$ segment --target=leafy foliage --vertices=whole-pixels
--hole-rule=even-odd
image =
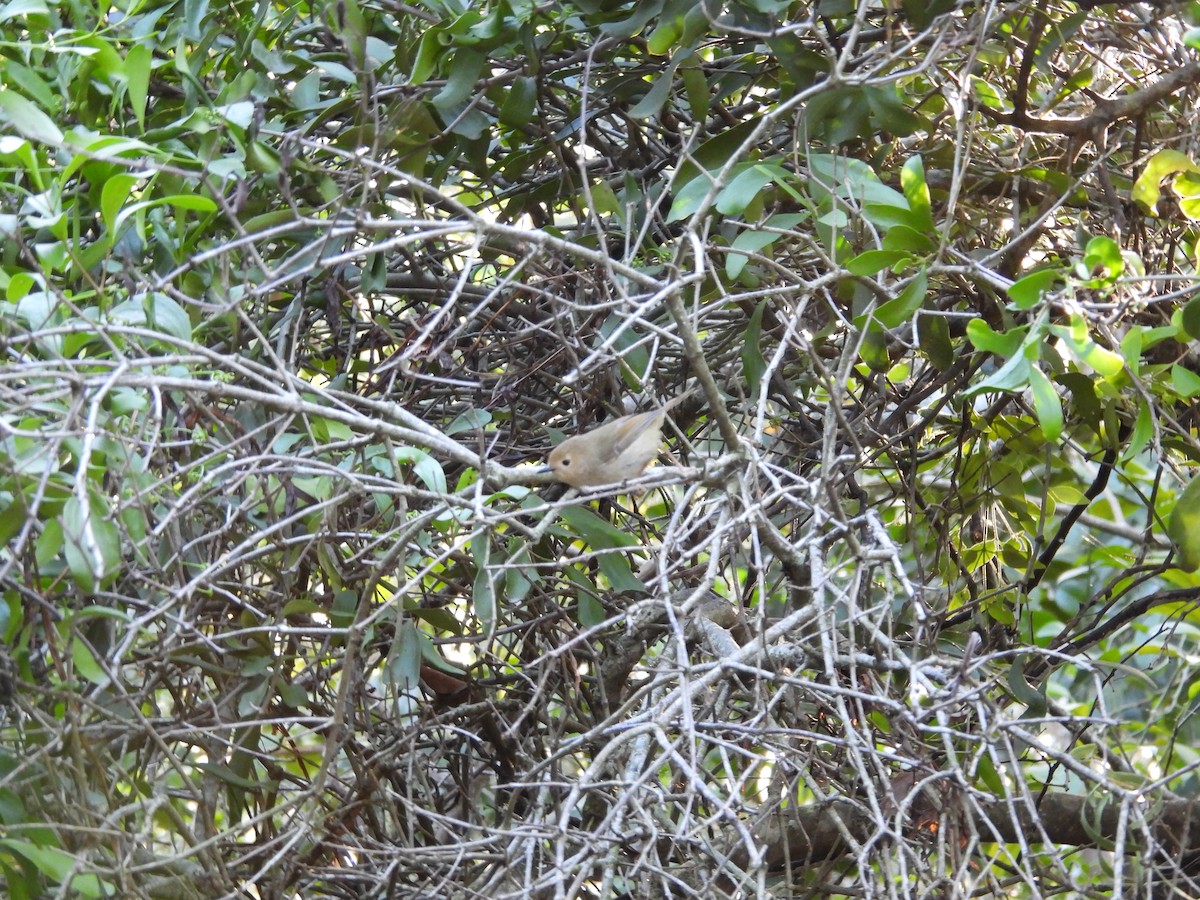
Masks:
[[[1198,246],[1194,6],[639,0],[277,4],[10,2],[0,8],[0,529],[1,869],[10,896],[262,896],[595,895],[1056,893],[1197,891],[1193,831],[1197,553]],[[675,462],[634,490],[569,493],[527,465],[565,435],[697,386],[703,393],[673,409]],[[1064,863],[1065,845],[1099,850]]]

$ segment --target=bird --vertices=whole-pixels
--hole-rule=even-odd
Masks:
[[[662,439],[662,427],[668,411],[692,394],[687,391],[653,410],[620,417],[589,431],[566,439],[551,451],[544,471],[549,470],[555,479],[577,488],[620,483],[640,475],[658,454]]]

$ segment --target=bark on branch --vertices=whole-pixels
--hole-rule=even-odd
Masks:
[[[1040,797],[1035,810],[1020,802],[992,801],[978,804],[971,824],[984,840],[1013,843],[1089,846],[1117,839],[1121,810],[1118,802],[1108,802],[1097,808],[1095,798],[1062,792],[1047,792]],[[869,841],[878,829],[875,819],[865,807],[845,799],[831,803],[780,811],[757,825],[753,831],[758,847],[764,851],[763,863],[773,869],[831,859],[851,852],[846,837],[859,843]],[[1146,812],[1157,841],[1175,857],[1200,852],[1200,801],[1178,799],[1165,802],[1158,810]],[[742,842],[730,848],[729,860],[744,870],[750,866],[750,849]],[[929,825],[915,820],[910,827],[914,833]]]

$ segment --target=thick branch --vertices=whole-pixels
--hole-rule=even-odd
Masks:
[[[997,123],[1010,125],[1028,132],[1059,134],[1088,139],[1099,133],[1116,121],[1140,115],[1155,104],[1183,88],[1196,83],[1200,78],[1200,62],[1194,62],[1146,87],[1115,99],[1098,103],[1090,115],[1077,118],[1035,118],[1016,110],[1005,115],[981,106],[980,111]]]
[[[1045,841],[1068,846],[1092,846],[1099,840],[1115,840],[1118,834],[1120,805],[1113,801],[1096,811],[1093,800],[1085,796],[1060,792],[1042,794],[1035,811],[1020,803],[993,801],[978,805],[973,825],[985,840],[1033,844]],[[869,841],[877,829],[875,820],[864,806],[845,800],[781,811],[758,825],[753,832],[768,869],[834,858],[849,852],[844,833],[859,842]],[[1150,818],[1157,838],[1175,854],[1200,852],[1200,804],[1190,800],[1169,800]],[[729,851],[729,859],[743,870],[749,866],[750,854],[746,846],[740,842]],[[910,829],[915,837],[920,829],[915,823]]]

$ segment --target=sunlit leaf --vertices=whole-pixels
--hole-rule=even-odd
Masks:
[[[1167,521],[1167,533],[1174,545],[1177,553],[1176,562],[1178,567],[1187,571],[1194,571],[1200,567],[1200,478],[1193,477],[1178,497]]]
[[[1090,335],[1087,322],[1082,315],[1076,313],[1071,316],[1070,326],[1051,326],[1050,331],[1061,338],[1074,356],[1081,362],[1091,367],[1104,377],[1111,380],[1124,371],[1124,360],[1121,355],[1097,344]]]
[[[928,185],[926,181],[922,156],[914,155],[907,160],[901,170],[901,185],[911,211],[916,220],[912,225],[915,229],[932,235],[935,229]]]
[[[979,350],[1005,357],[1011,356],[1024,342],[1028,333],[1028,327],[1022,326],[1003,333],[996,333],[983,319],[971,319],[967,325],[967,336],[971,343]]]
[[[1200,394],[1200,375],[1178,364],[1174,364],[1171,368],[1171,374],[1172,384],[1177,392],[1185,398],[1190,399]]]
[[[1155,153],[1147,163],[1141,174],[1137,178],[1132,191],[1132,199],[1146,212],[1152,215],[1157,215],[1157,204],[1160,194],[1160,183],[1166,176],[1181,172],[1200,172],[1200,168],[1186,155],[1174,149],[1162,149]]]
[[[1038,366],[1030,364],[1028,372],[1035,412],[1042,432],[1047,441],[1054,442],[1059,438],[1063,430],[1064,420],[1061,403],[1053,384]]]

